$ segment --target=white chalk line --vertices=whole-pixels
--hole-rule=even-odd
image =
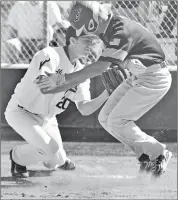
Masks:
[[[122,175],[85,175],[81,177],[88,178],[95,178],[110,179],[133,179],[138,178],[138,176],[134,176]]]

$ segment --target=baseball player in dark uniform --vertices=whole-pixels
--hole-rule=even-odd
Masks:
[[[87,66],[80,71],[69,74],[62,75],[63,77],[54,74],[43,79],[39,86],[43,93],[56,93],[69,88],[88,79],[101,74],[113,63],[118,64],[123,68],[127,69],[131,72],[131,77],[118,86],[112,94],[102,109],[98,118],[101,125],[112,135],[117,139],[132,149],[140,163],[140,171],[148,172],[157,177],[161,175],[166,171],[167,165],[172,155],[170,151],[166,149],[166,145],[161,143],[144,132],[134,123],[161,100],[170,88],[172,79],[165,62],[165,55],[160,45],[154,35],[148,30],[140,24],[129,19],[119,16],[119,14],[112,6],[101,4],[98,2],[83,2],[73,2],[71,6],[68,19],[71,24],[76,30],[76,35],[85,34],[94,34],[99,36],[103,41],[105,45],[102,55],[98,61],[92,64]],[[60,78],[62,81],[60,84]]]

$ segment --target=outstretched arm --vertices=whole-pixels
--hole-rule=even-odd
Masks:
[[[106,91],[108,90],[104,90],[99,96],[89,101],[85,101],[77,102],[76,105],[78,109],[82,115],[89,115],[96,111],[98,109],[99,109],[102,104],[109,98],[109,93]]]
[[[47,94],[52,93],[50,94],[57,93],[63,91],[65,91],[81,83],[90,78],[97,77],[95,76],[101,75],[101,73],[105,71],[110,65],[112,63],[108,62],[102,61],[98,61],[94,63],[85,67],[82,69],[76,72],[68,74],[65,75],[66,83],[61,85],[57,85],[58,77],[58,75],[57,74],[53,74],[46,78],[41,81],[43,82],[38,83],[42,93]],[[51,82],[55,82],[56,86],[57,87],[51,87]]]

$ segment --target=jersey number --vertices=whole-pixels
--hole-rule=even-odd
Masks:
[[[64,96],[62,97],[62,101],[61,101],[55,105],[60,109],[64,109],[63,110],[67,109],[67,108],[69,105],[71,101],[71,99],[67,98]],[[76,87],[69,89],[65,92],[65,96],[67,92],[69,92],[76,93],[77,89],[77,85]]]
[[[71,101],[70,99],[63,97],[63,99],[62,97],[63,101],[61,101],[55,105],[57,106],[57,107],[64,110],[67,109],[67,108]]]

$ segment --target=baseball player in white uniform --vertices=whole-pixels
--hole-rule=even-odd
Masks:
[[[78,38],[71,37],[69,41],[69,45],[65,47],[47,47],[35,54],[25,75],[17,85],[13,94],[7,106],[5,113],[5,117],[9,125],[20,135],[25,139],[27,143],[22,145],[17,146],[10,151],[11,169],[12,176],[21,177],[29,177],[29,173],[27,170],[26,166],[34,164],[40,161],[43,162],[46,167],[54,169],[60,167],[64,169],[75,169],[75,164],[70,161],[66,156],[66,154],[63,148],[61,136],[58,128],[58,124],[55,116],[65,111],[71,101],[75,102],[78,109],[83,115],[89,115],[98,109],[108,98],[108,94],[106,90],[102,94],[96,98],[91,100],[90,91],[90,81],[89,79],[73,88],[61,93],[45,95],[40,92],[40,90],[35,83],[46,73],[70,73],[79,70],[83,67],[78,60],[81,57],[87,57],[89,62],[100,57],[98,55],[103,43],[97,36],[83,36]]]

